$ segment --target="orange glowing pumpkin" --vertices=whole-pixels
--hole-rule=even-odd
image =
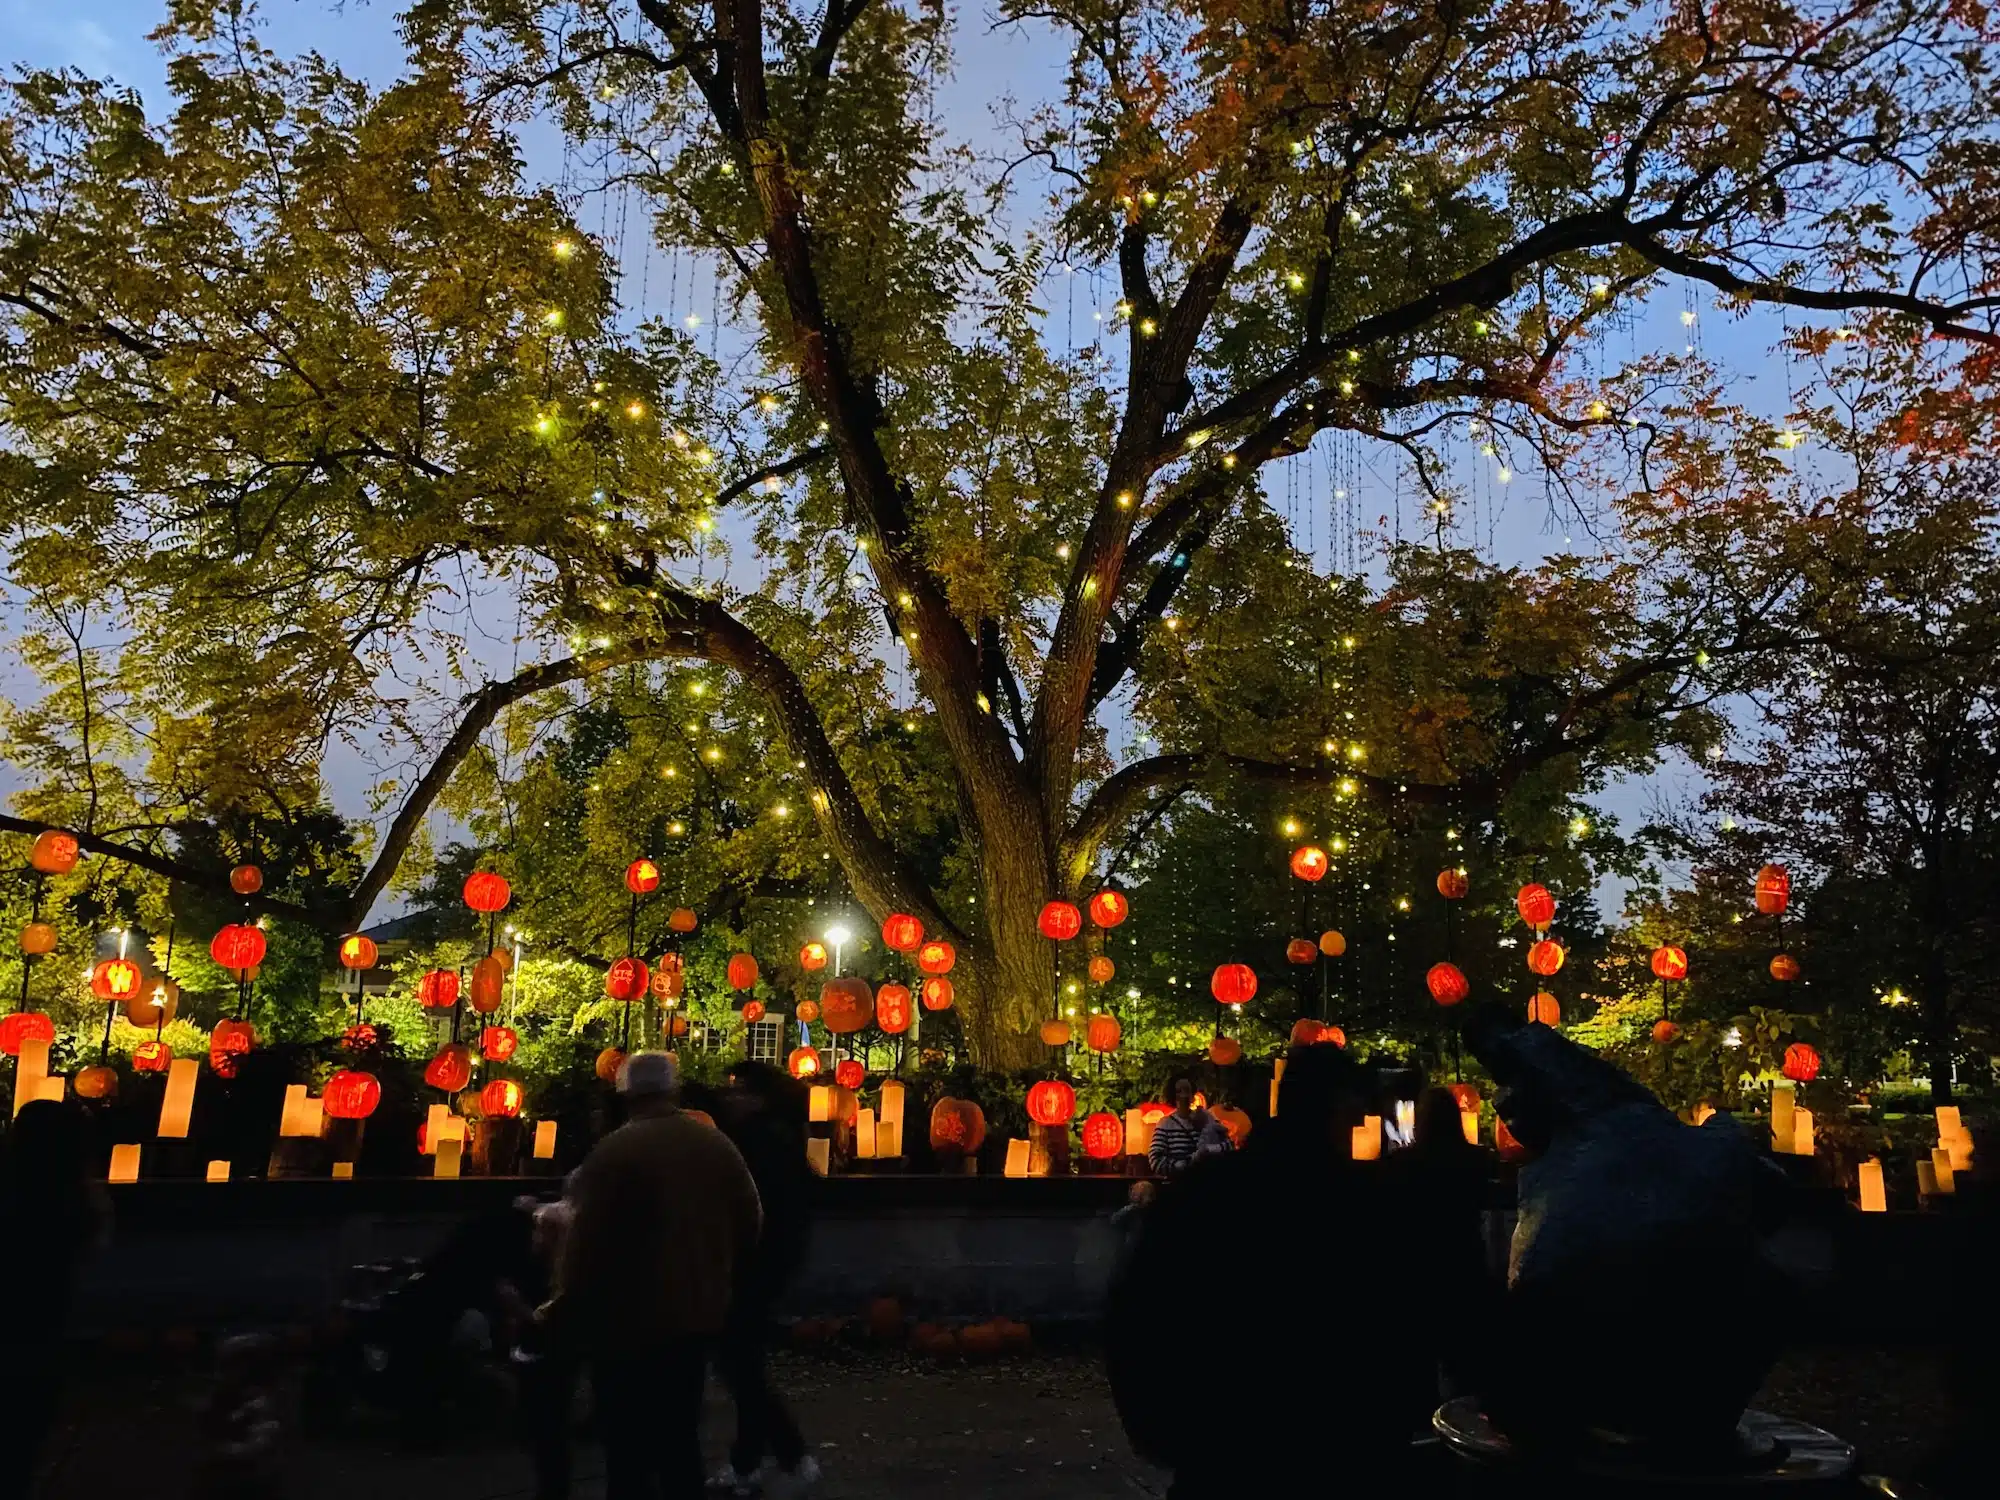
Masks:
[[[1042,1126],[1058,1126],[1067,1124],[1074,1115],[1075,1092],[1072,1086],[1062,1080],[1044,1079],[1031,1086],[1026,1095],[1027,1113],[1032,1121]]]
[[[1650,959],[1650,967],[1653,974],[1662,981],[1679,981],[1685,979],[1688,971],[1688,962],[1686,952],[1678,946],[1662,945],[1654,950]]]
[[[1074,905],[1066,901],[1054,900],[1045,904],[1038,917],[1038,929],[1044,938],[1059,942],[1073,939],[1081,929],[1082,921],[1081,913]]]
[[[1566,955],[1561,945],[1554,940],[1542,939],[1531,946],[1527,958],[1527,964],[1531,971],[1543,977],[1551,977],[1562,968]]]
[[[924,930],[921,921],[912,915],[901,913],[891,913],[882,923],[882,939],[886,947],[895,952],[908,953],[914,950],[923,942]]]
[[[1465,872],[1455,868],[1446,868],[1437,875],[1435,883],[1438,894],[1448,900],[1456,900],[1463,899],[1469,891],[1469,882]]]
[[[484,1015],[496,1012],[503,1002],[506,969],[498,958],[490,954],[476,962],[472,968],[468,990],[468,1002],[474,1012]]]
[[[505,1026],[487,1026],[482,1028],[480,1035],[480,1048],[482,1057],[489,1062],[503,1063],[512,1060],[519,1048],[519,1035],[513,1028]]]
[[[142,976],[139,966],[133,961],[122,958],[109,958],[99,962],[92,971],[90,986],[93,994],[100,1000],[121,1003],[128,1001],[139,994]]]
[[[1220,965],[1212,972],[1210,989],[1213,997],[1219,1004],[1238,1005],[1246,1003],[1255,996],[1257,989],[1256,975],[1248,965],[1237,963]]]
[[[913,998],[908,988],[898,983],[885,983],[877,990],[875,998],[876,1024],[884,1034],[897,1035],[906,1032],[912,1024],[914,1011]]]
[[[103,1065],[93,1065],[78,1071],[73,1081],[74,1092],[79,1097],[91,1100],[100,1100],[112,1097],[116,1094],[118,1086],[118,1076],[111,1067]]]
[[[423,1075],[425,1083],[444,1092],[454,1094],[466,1088],[470,1081],[472,1068],[470,1049],[461,1043],[448,1043],[427,1064]]]
[[[858,1090],[866,1080],[866,1069],[863,1063],[857,1059],[847,1058],[840,1061],[834,1069],[835,1082],[841,1089]]]
[[[266,955],[267,945],[263,931],[253,924],[231,924],[223,927],[210,942],[210,954],[216,964],[226,970],[243,970],[261,964]]]
[[[1289,963],[1302,966],[1316,962],[1319,956],[1318,946],[1311,938],[1294,938],[1288,941],[1286,949],[1286,958]]]
[[[1469,981],[1457,966],[1448,962],[1440,962],[1429,969],[1426,975],[1426,985],[1431,996],[1438,1005],[1448,1007],[1458,1005],[1468,998],[1470,993]]]
[[[1320,952],[1329,957],[1339,957],[1345,954],[1347,944],[1343,934],[1336,930],[1329,930],[1322,933],[1319,942]]]
[[[1336,1025],[1328,1024],[1323,1027],[1319,1038],[1320,1042],[1343,1048],[1348,1044],[1346,1034],[1342,1028]]]
[[[644,961],[627,955],[616,960],[607,969],[603,985],[605,995],[614,1001],[629,1002],[647,993],[650,986],[650,975]]]
[[[595,1076],[606,1083],[615,1084],[626,1059],[625,1052],[616,1047],[606,1047],[600,1051],[595,1060],[594,1069]]]
[[[1658,1044],[1670,1044],[1678,1038],[1681,1032],[1679,1025],[1668,1019],[1662,1019],[1654,1024],[1651,1030],[1652,1040]]]
[[[54,1041],[55,1031],[52,1020],[47,1014],[33,1011],[17,1011],[0,1018],[0,1054],[17,1057],[24,1043],[31,1040]]]
[[[135,1072],[164,1072],[169,1069],[174,1056],[171,1046],[163,1040],[155,1038],[142,1041],[133,1049],[132,1065]]]
[[[824,944],[815,941],[804,944],[800,950],[799,961],[801,969],[805,972],[817,972],[825,968],[829,960],[828,951]]]
[[[248,896],[253,895],[261,890],[263,883],[262,871],[253,864],[243,864],[232,869],[229,878],[230,887],[237,895]]]
[[[1780,1070],[1786,1078],[1798,1083],[1812,1082],[1818,1075],[1821,1068],[1821,1059],[1815,1048],[1801,1042],[1787,1047]]]
[[[800,1002],[795,1009],[795,1018],[799,1023],[809,1024],[818,1020],[820,1016],[820,1008],[817,1001],[809,999]]]
[[[757,984],[760,976],[760,969],[755,957],[746,952],[738,952],[729,959],[726,971],[727,980],[732,989],[749,990]]]
[[[1208,1056],[1213,1064],[1224,1067],[1233,1066],[1240,1062],[1242,1055],[1241,1043],[1236,1039],[1226,1036],[1215,1036],[1209,1042],[1207,1048]]]
[[[1095,1160],[1107,1160],[1122,1154],[1124,1149],[1124,1125],[1119,1116],[1106,1112],[1097,1112],[1086,1117],[1080,1127],[1081,1142],[1086,1156]]]
[[[1765,915],[1782,915],[1789,906],[1790,882],[1787,868],[1780,864],[1772,863],[1761,867],[1755,878],[1755,905],[1758,912]]]
[[[1793,957],[1787,954],[1779,954],[1770,959],[1769,972],[1772,979],[1782,982],[1790,982],[1799,979],[1802,971],[1799,962]]]
[[[53,925],[47,922],[35,921],[27,924],[22,928],[19,939],[19,945],[22,952],[32,956],[41,956],[52,952],[58,944],[58,933]]]
[[[932,977],[925,980],[922,987],[922,1003],[928,1011],[942,1011],[951,1007],[954,1000],[954,986],[948,978]]]
[[[460,992],[460,978],[454,970],[436,969],[427,972],[419,978],[417,989],[417,997],[422,1007],[434,1010],[448,1010],[456,1005]]]
[[[1517,910],[1524,923],[1537,932],[1544,930],[1552,923],[1556,909],[1556,902],[1552,893],[1544,886],[1538,883],[1530,883],[1521,887],[1517,893],[1516,902]]]
[[[696,929],[698,921],[696,913],[691,909],[684,907],[677,907],[670,912],[667,925],[670,931],[680,934],[692,933]]]
[[[1110,981],[1115,975],[1115,964],[1108,956],[1096,955],[1089,960],[1087,967],[1088,978],[1095,983],[1102,984]]]
[[[329,1118],[358,1120],[370,1117],[379,1105],[382,1095],[381,1085],[373,1074],[359,1070],[342,1070],[334,1073],[328,1080],[322,1096],[324,1114]]]
[[[824,1023],[834,1034],[849,1034],[860,1030],[868,1024],[874,1013],[874,997],[867,981],[857,976],[843,976],[827,982],[822,988],[819,1002]]]
[[[982,1109],[973,1101],[946,1096],[940,1098],[931,1111],[929,1126],[930,1143],[934,1152],[956,1155],[972,1155],[979,1150],[986,1137],[986,1122]]]
[[[30,863],[33,869],[42,874],[59,875],[68,873],[75,868],[80,856],[79,843],[73,835],[59,830],[46,830],[37,835],[31,848]]]
[[[921,973],[938,978],[948,973],[955,965],[955,948],[949,941],[934,939],[920,946],[917,955],[917,965]]]
[[[762,1002],[752,999],[743,1005],[740,1012],[741,1018],[745,1025],[754,1025],[763,1020],[766,1014],[766,1008]]]
[[[1122,1042],[1122,1027],[1117,1017],[1103,1012],[1089,1016],[1085,1030],[1085,1044],[1091,1051],[1103,1054],[1115,1051]]]
[[[472,874],[465,882],[462,893],[466,906],[476,912],[491,915],[505,908],[511,899],[511,887],[505,878],[495,872],[483,871]]]
[[[1053,1048],[1065,1046],[1069,1043],[1071,1036],[1071,1028],[1068,1022],[1058,1019],[1041,1021],[1038,1034],[1043,1045]]]
[[[629,892],[635,895],[649,894],[657,890],[661,882],[661,872],[658,864],[649,858],[640,857],[629,864],[624,875],[624,881]]]
[[[346,936],[339,946],[338,955],[341,966],[351,970],[365,970],[373,968],[379,960],[379,947],[374,940],[359,933]]]
[[[1323,1024],[1314,1018],[1302,1018],[1294,1022],[1289,1034],[1289,1043],[1293,1046],[1309,1046],[1318,1044],[1322,1040]]]
[[[1113,928],[1123,923],[1129,914],[1129,900],[1118,890],[1106,888],[1093,895],[1088,904],[1089,915],[1093,923],[1100,928],[1107,929]]]
[[[794,1079],[804,1079],[819,1075],[824,1062],[819,1054],[814,1048],[800,1047],[793,1050],[787,1058],[787,1070]]]
[[[523,1103],[523,1092],[520,1084],[512,1078],[492,1079],[484,1085],[479,1097],[480,1109],[485,1117],[493,1119],[513,1118],[520,1114]]]
[[[1290,871],[1296,878],[1311,883],[1317,883],[1325,877],[1330,867],[1330,858],[1322,847],[1308,844],[1296,848],[1290,858]]]
[[[1530,1022],[1552,1027],[1560,1025],[1561,1014],[1558,999],[1551,993],[1542,990],[1531,998],[1528,1008],[1528,1018]]]

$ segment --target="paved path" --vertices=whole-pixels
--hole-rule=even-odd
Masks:
[[[1164,1478],[1134,1458],[1123,1439],[1097,1362],[1078,1355],[1034,1356],[981,1365],[938,1365],[871,1350],[779,1355],[775,1370],[826,1470],[822,1500],[1120,1500],[1161,1495]],[[178,1500],[187,1493],[202,1372],[199,1360],[178,1367],[155,1357],[89,1360],[76,1382],[40,1500],[100,1500],[109,1495],[144,1494],[148,1500]],[[366,1427],[289,1441],[284,1500],[527,1500],[532,1484],[500,1401],[474,1392],[439,1448],[411,1454]],[[1939,1432],[1945,1402],[1935,1359],[1906,1351],[1851,1350],[1794,1355],[1775,1374],[1758,1404],[1829,1427],[1856,1442],[1878,1466],[1907,1475]],[[707,1450],[719,1461],[728,1437],[729,1410],[719,1392],[711,1392],[706,1424]],[[592,1447],[580,1454],[576,1500],[599,1500],[601,1461]]]

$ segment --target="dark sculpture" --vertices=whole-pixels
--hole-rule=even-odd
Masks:
[[[1495,1106],[1534,1159],[1519,1173],[1519,1218],[1510,1258],[1507,1330],[1485,1394],[1487,1412],[1517,1450],[1552,1457],[1609,1447],[1670,1468],[1714,1468],[1745,1462],[1737,1424],[1777,1355],[1788,1303],[1786,1278],[1763,1257],[1760,1242],[1784,1214],[1785,1179],[1732,1116],[1716,1115],[1698,1129],[1685,1125],[1630,1076],[1551,1029],[1484,1008],[1468,1018],[1465,1040],[1502,1087]]]

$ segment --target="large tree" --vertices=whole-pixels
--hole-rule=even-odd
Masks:
[[[384,724],[410,752],[372,867],[307,913],[327,927],[357,922],[395,876],[431,807],[510,705],[638,663],[701,658],[763,697],[826,848],[871,913],[904,907],[962,946],[972,1038],[989,1058],[1021,1057],[1051,974],[1034,916],[1049,896],[1080,893],[1131,816],[1204,776],[1246,773],[1492,809],[1525,779],[1575,777],[1714,696],[1725,672],[1783,634],[1787,556],[1712,459],[1674,463],[1633,523],[1686,557],[1556,562],[1523,582],[1522,627],[1539,609],[1593,624],[1557,633],[1497,716],[1461,716],[1461,684],[1400,682],[1383,741],[1348,741],[1330,694],[1346,643],[1289,638],[1313,612],[1306,563],[1275,523],[1260,474],[1328,433],[1385,444],[1449,521],[1452,440],[1475,422],[1500,463],[1524,449],[1559,476],[1626,454],[1643,489],[1654,440],[1721,409],[1663,401],[1654,366],[1589,378],[1606,330],[1665,279],[1831,317],[1874,308],[1973,346],[1993,346],[1986,43],[1953,5],[1686,7],[1010,5],[1069,50],[1066,96],[1024,117],[1019,161],[988,165],[936,124],[951,17],[887,3],[427,0],[409,12],[410,79],[375,96],[316,59],[291,64],[261,52],[236,6],[176,8],[173,115],[153,124],[131,97],[75,78],[28,74],[12,85],[0,140],[7,195],[0,259],[13,568],[90,723],[127,737],[116,789],[100,742],[28,735],[44,778],[16,827],[54,819],[183,878],[170,831],[218,798],[314,804],[328,737]],[[750,344],[727,370],[672,325],[617,333],[607,250],[524,181],[507,121],[546,112],[647,202],[659,242],[713,259]],[[901,847],[863,722],[883,709],[880,628],[908,652],[970,886],[948,892]],[[525,642],[571,649],[486,680],[454,637],[452,612],[489,587],[506,592]],[[1115,278],[1114,338],[1074,351],[1044,336],[1037,292],[1069,267]],[[703,527],[726,510],[772,565],[755,587],[714,582]],[[1132,683],[1161,753],[1118,767],[1105,751],[1099,713]],[[412,710],[411,676],[476,682],[443,725]],[[1450,591],[1388,602],[1442,630]],[[1008,187],[1032,170],[1048,196],[1039,214]],[[1737,456],[1777,436],[1745,420]]]

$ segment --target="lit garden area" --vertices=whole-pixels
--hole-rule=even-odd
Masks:
[[[1241,1412],[1249,1477],[1146,1427],[1111,1305],[1195,1203],[1252,1242],[1186,1274],[1266,1329],[1151,1360],[1276,1369],[1280,1289],[1339,1285],[1295,1335],[1328,1345],[1451,1282],[1484,1287],[1438,1342],[1440,1460],[1477,1475],[1614,1430],[1652,1462],[1674,1445],[1574,1377],[1609,1355],[1579,1310],[1678,1293],[1725,1385],[1949,1496],[1989,1384],[1963,1374],[1988,1325],[2000,1015],[2000,413],[1992,31],[1976,8],[1654,7],[908,5],[900,0],[440,0],[349,10],[102,1],[103,36],[30,17],[0,95],[0,625],[6,641],[0,828],[0,1187],[58,1288],[21,1346],[108,1349],[135,1380],[214,1379],[228,1333],[269,1329],[297,1484],[371,1484],[420,1444],[368,1422],[414,1399],[338,1383],[410,1334],[367,1333],[415,1280],[466,1290],[425,1335],[484,1418],[510,1411],[564,1291],[529,1223],[561,1224],[638,1126],[702,1124],[771,1197],[742,1115],[780,1109],[812,1237],[759,1304],[802,1388],[935,1386],[950,1454],[923,1454],[912,1411],[841,1413],[842,1493],[899,1494],[991,1470],[993,1494],[1209,1493],[1296,1480]],[[1577,1430],[1552,1431],[1482,1382],[1523,1383],[1524,1307],[1565,1326]],[[66,1399],[56,1490],[100,1489],[86,1379]],[[1839,1494],[1866,1465],[1795,1426],[1742,1442],[1808,1464]],[[1420,1251],[1445,1179],[1477,1249],[1440,1270]],[[1663,1411],[1704,1376],[1685,1347],[1623,1385]],[[90,1208],[43,1212],[53,1158]],[[1362,1266],[1343,1204],[1387,1247]]]

